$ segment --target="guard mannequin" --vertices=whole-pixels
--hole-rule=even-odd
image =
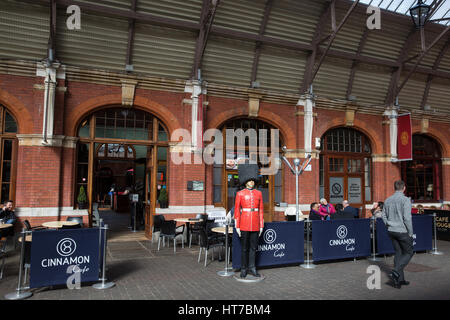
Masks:
[[[254,189],[258,177],[259,169],[258,165],[254,164],[239,164],[238,171],[240,183],[246,187],[236,194],[234,214],[236,231],[240,238],[242,250],[241,253],[241,270],[240,277],[245,278],[248,272],[256,277],[260,277],[260,274],[256,272],[255,258],[258,239],[263,230],[264,224],[263,199],[261,191]]]

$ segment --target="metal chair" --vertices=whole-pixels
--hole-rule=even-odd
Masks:
[[[192,225],[190,232],[189,247],[190,249],[191,247],[192,239],[193,235],[196,235],[198,238],[198,244],[200,241],[200,230],[206,228],[207,216],[207,214],[199,214],[195,217],[198,219],[199,219],[203,220]]]
[[[164,215],[155,215],[153,220],[152,237],[152,243],[153,245],[153,241],[154,237],[153,236],[155,232],[160,232],[161,230],[161,225],[165,220],[165,219]],[[163,246],[165,245],[163,242]]]
[[[204,249],[205,253],[205,258],[204,267],[208,266],[207,265],[207,258],[209,249],[213,248],[213,253],[211,256],[212,262],[214,259],[214,251],[216,247],[223,247],[224,243],[217,238],[213,236],[208,236],[207,228],[203,229],[201,229],[199,233],[200,237],[200,247],[198,259],[198,262],[200,262],[202,250],[203,251]],[[220,250],[219,252],[219,260],[220,258]]]
[[[181,236],[182,242],[182,248],[184,248],[184,237],[183,237],[185,225],[179,226],[183,229],[182,230],[177,232],[176,222],[172,220],[168,220],[170,221],[165,221],[161,223],[161,229],[158,242],[158,251],[160,250],[160,246],[161,238],[166,239],[164,238],[168,238],[168,240],[173,239],[174,245],[174,255],[176,252],[176,241],[178,236]]]
[[[75,228],[73,227],[78,228],[82,228],[83,226],[83,217],[81,216],[69,216],[71,217],[67,217],[66,221],[73,221],[78,222],[78,225],[74,226],[69,226],[73,228]],[[66,227],[65,225],[64,227]]]
[[[2,259],[2,263],[0,271],[0,279],[4,278],[3,277],[6,254],[7,243],[9,238],[14,238],[14,227],[12,226],[6,229],[2,229],[0,232],[0,254]]]
[[[26,230],[28,231],[35,230],[39,230],[46,229],[45,227],[39,226],[32,227],[29,221],[28,220],[24,220],[23,223],[25,227]]]

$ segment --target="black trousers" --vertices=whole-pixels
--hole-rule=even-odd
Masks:
[[[414,253],[413,248],[413,238],[408,235],[408,233],[388,232],[389,236],[391,240],[395,251],[394,262],[394,270],[397,271],[400,276],[398,281],[405,281],[404,274],[404,269],[410,261]]]
[[[241,231],[241,269],[244,270],[255,268],[255,258],[259,235],[259,231]]]

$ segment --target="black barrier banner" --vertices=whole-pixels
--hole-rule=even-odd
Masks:
[[[298,222],[279,222],[265,223],[263,232],[259,239],[256,255],[256,267],[267,266],[284,265],[304,262],[304,221]],[[234,229],[232,247],[232,265],[234,269],[239,269],[241,265],[241,246],[240,239]]]
[[[320,221],[312,221],[312,233],[313,261],[329,260],[360,257],[370,256],[371,252],[370,229],[370,219],[357,219],[353,220],[342,220]]]
[[[99,229],[95,228],[83,228],[81,229],[34,231],[32,234],[31,257],[30,278],[30,288],[35,288],[53,285],[59,285],[68,284],[68,280],[78,281],[83,282],[98,281],[99,277]]]
[[[432,250],[432,221],[433,217],[430,215],[414,215],[412,216],[414,247],[414,251],[423,251]],[[388,232],[386,226],[381,218],[378,218],[376,222],[376,236],[377,254],[391,254],[395,253],[392,243],[391,239],[389,237]]]

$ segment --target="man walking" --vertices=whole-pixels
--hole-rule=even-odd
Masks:
[[[404,182],[399,180],[394,183],[395,193],[385,201],[382,213],[382,218],[387,227],[388,233],[393,245],[395,251],[394,264],[394,268],[389,275],[390,279],[393,280],[395,288],[401,288],[402,285],[407,285],[410,283],[404,279],[404,269],[411,259],[413,255],[413,234],[411,210],[411,200],[404,195],[406,187]]]

